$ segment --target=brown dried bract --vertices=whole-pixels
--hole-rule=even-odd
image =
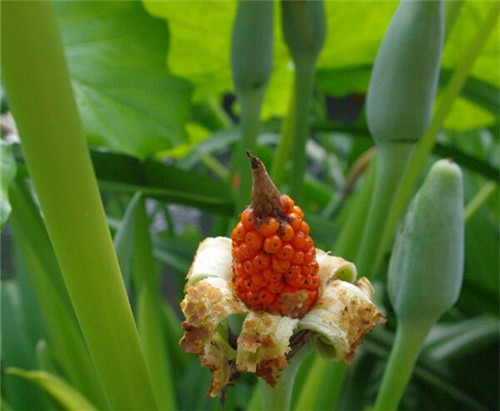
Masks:
[[[281,194],[270,178],[263,162],[246,150],[246,154],[250,159],[253,177],[252,194],[252,207],[257,218],[260,218],[266,216],[281,217],[283,213],[282,203],[280,198]]]

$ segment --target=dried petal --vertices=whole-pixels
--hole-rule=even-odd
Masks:
[[[321,278],[321,283],[326,284],[330,279],[337,278],[343,281],[354,282],[357,276],[357,271],[354,264],[340,257],[332,256],[328,253],[320,249],[316,249],[316,259],[320,267],[318,273]]]
[[[355,354],[355,349],[359,346],[364,335],[379,324],[385,323],[385,318],[371,301],[374,291],[369,281],[364,277],[354,284],[336,279],[328,282],[318,300],[305,317],[299,322],[299,329],[308,329],[318,333],[313,339],[313,346],[325,360],[336,361],[343,359],[349,365]]]
[[[186,352],[198,355],[202,366],[208,367],[212,372],[212,381],[208,396],[216,396],[229,381],[230,369],[225,351],[227,347],[214,338],[214,334],[221,321],[233,314],[240,313],[247,310],[242,303],[235,299],[226,281],[220,278],[207,278],[197,282],[191,286],[187,287],[185,298],[181,303],[181,307],[186,319],[182,324],[185,333],[180,342],[181,348]]]
[[[228,281],[230,276],[232,259],[231,252],[231,239],[224,237],[210,237],[201,242],[199,246],[194,259],[187,276],[187,285],[191,285],[196,282],[208,277],[217,277]]]
[[[277,382],[280,370],[287,368],[288,364],[285,355],[290,350],[289,341],[299,320],[288,317],[269,314],[264,312],[260,313],[250,312],[247,316],[242,326],[242,331],[237,341],[238,351],[236,362],[238,371],[242,372],[246,371],[254,373],[262,378],[271,385],[274,386]]]

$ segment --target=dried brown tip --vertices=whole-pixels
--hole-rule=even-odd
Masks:
[[[259,158],[255,157],[247,150],[245,154],[249,157],[252,170],[253,181],[252,190],[252,207],[257,218],[260,218],[266,216],[271,216],[275,217],[282,216],[283,212],[281,200],[281,194],[270,178],[263,162]]]

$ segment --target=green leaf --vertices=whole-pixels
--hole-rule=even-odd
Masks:
[[[170,74],[165,65],[169,36],[166,25],[161,21],[152,17],[145,12],[140,2],[63,2],[55,3],[67,60],[80,113],[89,143],[108,147],[113,150],[143,158],[157,151],[169,149],[185,141],[184,125],[187,119],[191,88],[187,82]]]
[[[1,343],[2,351],[1,355],[2,365],[2,394],[8,400],[10,405],[15,409],[34,409],[39,408],[43,402],[43,397],[40,390],[33,390],[28,383],[10,375],[3,374],[3,367],[7,367],[14,366],[26,368],[34,368],[36,364],[33,350],[30,344],[28,320],[23,312],[20,288],[16,280],[2,280],[1,287],[1,310],[2,314],[1,329]]]
[[[192,1],[188,3],[143,1],[149,12],[168,21],[171,34],[171,47],[169,55],[169,65],[173,72],[195,84],[194,97],[199,100],[233,91],[229,68],[230,35],[235,11],[235,4],[231,2],[213,2]],[[397,5],[398,1],[371,2],[325,1],[327,26],[325,45],[318,61],[318,86],[332,95],[340,96],[352,93],[364,93],[368,87],[369,68],[372,64],[386,28]],[[283,42],[280,25],[275,24],[273,72],[264,100],[263,117],[283,116],[287,109],[293,77],[293,69],[290,56]],[[489,2],[469,2],[465,3],[456,22],[444,52],[442,68],[453,69],[460,54],[481,25],[488,10]],[[471,75],[491,86],[498,86],[499,54],[499,29],[497,25],[474,66]],[[479,117],[475,119],[457,104],[446,126],[458,129],[491,125],[491,114],[479,109],[474,110]]]
[[[123,217],[117,229],[113,239],[113,242],[118,259],[124,283],[128,293],[130,292],[133,243],[133,236],[137,210],[138,205],[141,200],[141,195],[138,191],[130,201],[126,209]]]
[[[151,160],[141,162],[135,158],[120,154],[107,153],[98,151],[92,151],[92,158],[95,170],[102,189],[118,192],[134,193],[138,190],[142,191],[145,196],[153,196],[160,199],[185,205],[197,207],[203,210],[225,214],[231,214],[233,210],[232,200],[226,186],[223,182],[212,179],[202,174],[181,169],[175,166],[166,164]]]
[[[53,353],[58,365],[70,381],[89,397],[92,401],[100,406],[105,406],[105,400],[86,346],[65,288],[59,267],[38,209],[23,182],[17,180],[11,189],[13,209],[11,220],[11,226],[16,246],[27,272],[18,272],[23,282],[30,282],[35,292],[45,324]],[[22,364],[15,364],[26,369]],[[29,235],[24,234],[29,231]]]
[[[455,67],[463,52],[465,46],[469,44],[475,33],[479,30],[491,8],[491,2],[487,1],[465,1],[447,42],[446,47],[443,54],[442,67],[451,69]],[[489,84],[497,87],[500,86],[500,78],[498,75],[500,67],[500,60],[497,58],[500,53],[500,43],[498,39],[500,35],[500,26],[497,19],[496,27],[493,29],[480,54],[477,58],[471,70],[470,75]]]
[[[78,411],[79,410],[97,410],[97,408],[87,400],[84,396],[65,381],[54,375],[43,371],[26,371],[19,368],[11,367],[6,370],[9,373],[17,375],[27,379],[37,384],[43,388],[57,400],[65,409]]]
[[[2,229],[10,214],[11,210],[11,205],[9,201],[9,186],[16,174],[16,165],[13,154],[12,144],[0,139],[0,230]]]

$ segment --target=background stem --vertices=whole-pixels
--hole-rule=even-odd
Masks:
[[[406,326],[402,321],[398,326],[394,344],[389,359],[373,411],[387,411],[396,410],[399,404],[412,373],[415,362],[430,328],[425,326]]]
[[[254,152],[260,124],[260,113],[263,99],[265,92],[265,87],[259,87],[258,89],[252,90],[246,90],[238,94],[238,100],[240,104],[241,114],[241,138],[235,154],[235,163],[238,174],[237,180],[236,209],[241,213],[247,205],[250,204],[250,197],[252,182],[251,168],[245,153],[246,149]]]
[[[310,130],[309,117],[309,113],[314,83],[315,66],[316,60],[302,59],[304,60],[296,60],[296,73],[293,96],[294,95],[293,103],[294,113],[292,118],[293,122],[293,137],[291,151],[290,155],[292,164],[290,176],[290,196],[299,204],[303,202],[303,184],[306,171],[306,164],[307,160],[306,149],[306,145]]]
[[[312,349],[310,343],[307,343],[288,362],[288,368],[282,371],[275,387],[271,387],[264,381],[259,379],[259,383],[261,390],[262,411],[286,411],[290,410],[292,393],[296,374],[303,360],[311,353]]]
[[[376,274],[376,267],[374,267],[374,262],[378,252],[380,241],[380,234],[384,229],[392,202],[399,183],[400,178],[404,171],[408,160],[414,148],[414,144],[410,143],[388,143],[377,146],[377,171],[374,190],[370,205],[367,222],[355,261],[358,271],[360,275],[372,277]]]
[[[76,105],[51,2],[7,2],[2,5],[2,78],[22,142],[22,150],[45,218],[45,222],[67,289],[99,378],[110,406],[115,409],[155,409],[156,405],[141,349],[137,332],[111,239]]]

